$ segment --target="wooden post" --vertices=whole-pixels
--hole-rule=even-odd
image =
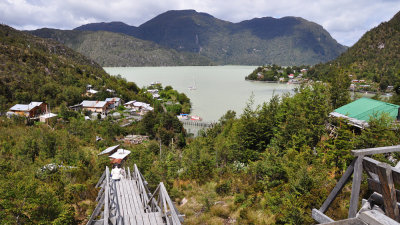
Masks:
[[[353,179],[351,197],[350,202],[349,213],[348,218],[353,218],[356,216],[358,208],[359,195],[363,169],[362,167],[362,163],[364,156],[360,154],[356,160],[354,168]]]
[[[320,212],[325,213],[330,205],[334,200],[338,194],[342,189],[345,185],[353,173],[354,169],[354,165],[356,161],[356,159],[354,159],[340,179],[323,204],[319,210]]]
[[[379,178],[381,184],[382,194],[384,202],[385,209],[386,215],[395,220],[399,222],[400,222],[399,210],[397,206],[397,200],[395,187],[393,182],[392,171],[391,166],[385,163],[379,163],[378,166],[377,170]]]

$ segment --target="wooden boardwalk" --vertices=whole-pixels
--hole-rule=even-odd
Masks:
[[[161,213],[155,212],[146,213],[144,208],[141,202],[139,192],[135,180],[125,179],[121,179],[120,181],[116,181],[112,183],[114,183],[116,192],[114,193],[117,197],[119,214],[123,219],[125,225],[129,224],[136,225],[136,224],[140,225],[155,224],[155,225],[164,224]],[[110,197],[113,198],[113,196]]]
[[[183,219],[173,204],[167,193],[162,182],[152,195],[147,188],[147,183],[136,166],[132,175],[129,168],[125,171],[126,177],[118,181],[114,181],[110,179],[109,169],[107,167],[96,187],[101,187],[97,198],[98,204],[86,225],[160,225],[164,224],[171,225],[180,225]]]

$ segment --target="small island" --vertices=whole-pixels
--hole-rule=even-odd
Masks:
[[[300,83],[304,81],[310,66],[294,66],[290,67],[290,66],[285,67],[276,65],[258,66],[252,73],[245,77],[245,80],[249,80],[269,82],[283,82],[296,83]]]

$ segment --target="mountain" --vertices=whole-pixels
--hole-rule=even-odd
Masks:
[[[336,59],[327,63],[316,66],[314,71],[310,71],[312,75],[319,78],[323,78],[325,76],[334,68],[342,71],[348,75],[353,75],[353,79],[365,79],[380,83],[381,88],[385,88],[389,85],[400,84],[400,12],[398,12],[392,19],[387,22],[384,22],[364,34],[359,41]]]
[[[141,40],[121,33],[115,33],[104,31],[98,31],[60,30],[43,28],[38,30],[32,31],[30,33],[40,37],[53,39],[69,47],[94,60],[102,66],[116,67],[125,66],[172,66],[195,65],[212,65],[211,60],[198,54],[185,52],[181,52],[161,46],[150,41]],[[110,25],[126,30],[120,23],[111,23]],[[95,25],[93,29],[97,27]]]
[[[200,13],[193,10],[171,10],[159,15],[137,27],[124,24],[120,22],[87,24],[74,29],[96,31],[103,30],[127,34],[141,39],[155,42],[161,45],[181,51],[198,53],[211,59],[219,64],[244,64],[253,65],[270,64],[289,65],[314,64],[331,60],[335,58],[347,49],[346,47],[337,43],[323,27],[317,24],[298,17],[285,17],[278,19],[268,17],[260,18],[234,23],[218,19],[206,13]]]
[[[68,104],[76,104],[82,100],[82,95],[86,90],[86,85],[90,84],[104,96],[101,97],[106,97],[108,92],[104,91],[108,88],[115,90],[124,99],[134,99],[139,90],[135,84],[113,76],[111,76],[104,71],[101,66],[92,60],[55,41],[41,38],[14,29],[5,25],[0,25],[0,111],[4,111],[12,105],[16,103],[28,103],[32,101],[43,101],[50,104],[53,107],[57,106],[64,102]]]

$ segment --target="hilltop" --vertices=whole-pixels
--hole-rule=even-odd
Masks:
[[[115,33],[104,31],[97,31],[61,30],[42,28],[29,33],[44,38],[51,38],[94,60],[102,66],[111,67],[138,66],[181,66],[186,65],[190,66],[195,65],[212,65],[211,60],[198,54],[186,52],[179,52],[173,49],[161,46],[153,42],[143,40],[121,33]],[[117,26],[119,30],[126,31],[117,23],[112,23],[108,26]]]
[[[77,30],[84,30],[97,31],[101,30],[126,34],[140,39],[152,41],[163,46],[183,52],[189,52],[196,53],[209,58],[218,64],[231,64],[254,65],[271,64],[288,65],[314,64],[331,60],[345,51],[346,47],[336,42],[322,26],[298,17],[285,17],[278,19],[267,17],[243,21],[239,23],[233,23],[218,19],[206,13],[200,13],[193,10],[172,10],[161,14],[146,22],[138,27],[128,25],[121,22],[87,24],[74,29]]]
[[[323,79],[329,76],[329,71],[337,70],[348,75],[352,75],[352,79],[364,79],[379,83],[381,90],[386,89],[388,85],[399,85],[400,79],[400,47],[400,12],[398,12],[390,21],[382,23],[378,26],[365,33],[356,44],[351,47],[336,59],[321,65],[317,65],[313,71],[310,71],[310,75],[320,79]]]

